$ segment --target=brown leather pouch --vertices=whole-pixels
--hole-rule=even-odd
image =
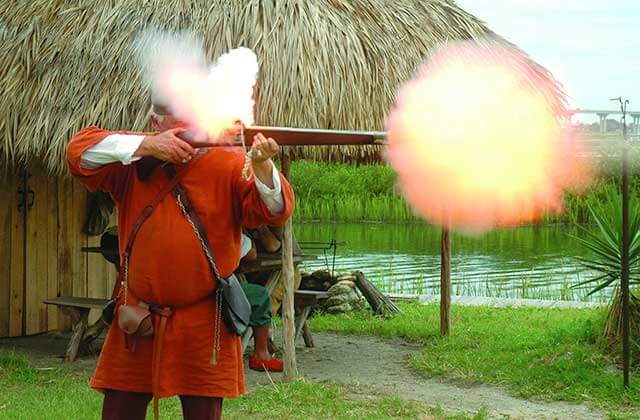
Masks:
[[[138,305],[121,305],[118,309],[118,325],[121,330],[127,334],[142,337],[152,336],[154,331],[151,314],[148,305],[141,301]]]

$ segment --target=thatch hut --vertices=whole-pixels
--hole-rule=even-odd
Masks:
[[[453,0],[357,0],[281,1],[133,0],[111,1],[31,0],[27,2],[3,2],[0,6],[0,78],[4,90],[0,98],[0,165],[2,169],[0,223],[0,336],[31,334],[58,327],[58,318],[54,309],[46,309],[41,300],[58,294],[105,297],[113,281],[113,271],[99,256],[80,253],[81,246],[94,244],[98,239],[81,233],[87,206],[87,194],[65,174],[64,150],[70,135],[87,124],[94,124],[113,129],[145,129],[149,104],[148,92],[141,82],[130,47],[133,37],[143,28],[156,27],[172,30],[192,29],[202,36],[211,59],[231,48],[244,45],[256,51],[261,65],[256,108],[258,124],[300,127],[381,130],[398,85],[409,77],[433,45],[453,39],[476,39],[492,32],[482,22],[457,6]],[[329,160],[377,158],[377,150],[369,148],[298,149],[293,155]],[[531,61],[534,77],[550,79],[548,72]],[[22,200],[33,206],[17,206]]]

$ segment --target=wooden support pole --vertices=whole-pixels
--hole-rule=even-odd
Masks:
[[[440,325],[441,335],[446,336],[450,336],[451,323],[450,319],[451,293],[450,263],[451,251],[450,231],[448,227],[442,229],[441,244],[441,288],[440,311]]]
[[[284,346],[283,350],[284,366],[284,372],[283,379],[286,381],[292,381],[296,379],[298,375],[296,363],[295,344],[294,286],[293,245],[292,221],[290,217],[284,225],[283,229],[282,248],[282,278],[284,289],[284,295],[282,305],[282,315],[284,334]],[[286,178],[289,173],[289,163],[285,153],[283,150],[281,157],[282,173]]]
[[[622,225],[621,280],[622,315],[623,355],[623,381],[625,389],[630,387],[630,317],[629,298],[630,258],[629,253],[630,245],[629,200],[629,182],[628,141],[626,131],[626,103],[621,103],[623,115],[622,121],[623,129],[623,148],[621,192],[622,204]]]

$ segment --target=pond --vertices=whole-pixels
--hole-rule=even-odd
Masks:
[[[456,295],[566,300],[604,301],[610,296],[611,290],[587,297],[588,290],[569,287],[594,275],[575,262],[574,256],[586,256],[586,252],[571,235],[581,234],[576,228],[562,225],[545,225],[499,229],[475,238],[453,234],[451,267],[452,293]],[[316,241],[327,243],[334,239],[339,242],[335,256],[335,270],[340,271],[361,271],[384,292],[398,294],[439,294],[440,252],[440,229],[422,224],[398,224],[296,223],[294,229],[296,237],[301,243],[304,253],[319,255],[317,260],[305,263],[303,268],[308,271],[334,266],[333,251],[320,249],[321,245],[310,243]]]

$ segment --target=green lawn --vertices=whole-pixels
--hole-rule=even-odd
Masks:
[[[599,337],[605,311],[593,309],[554,309],[466,307],[456,306],[452,309],[452,336],[446,339],[439,336],[439,309],[437,305],[406,304],[399,304],[403,313],[394,319],[384,320],[362,312],[344,316],[319,315],[311,319],[311,328],[316,331],[333,331],[342,333],[406,338],[421,343],[424,349],[409,361],[417,371],[430,376],[440,376],[454,381],[495,384],[511,391],[514,395],[592,404],[611,413],[613,418],[620,416],[637,416],[640,411],[640,371],[635,371],[631,378],[632,388],[623,392],[621,373],[607,354]],[[466,418],[462,416],[448,417],[440,410],[417,403],[406,402],[392,396],[380,395],[358,388],[330,383],[311,383],[299,381],[289,384],[253,387],[248,395],[238,399],[225,401],[225,418],[303,419],[320,418]],[[63,366],[42,370],[35,368],[25,355],[0,350],[0,419],[96,419],[100,416],[101,396],[87,387],[88,374]],[[160,401],[163,418],[179,418],[180,408],[176,398]],[[479,413],[475,418],[485,418],[485,413]]]
[[[403,313],[394,319],[384,320],[362,312],[344,316],[320,315],[311,320],[311,328],[316,331],[330,331],[348,334],[360,334],[407,338],[424,344],[423,350],[411,359],[411,365],[422,374],[443,377],[466,382],[495,384],[506,388],[517,396],[591,403],[595,406],[617,412],[640,409],[640,372],[636,370],[631,377],[632,388],[623,392],[621,373],[604,350],[604,345],[599,338],[604,315],[603,309],[551,309],[470,307],[456,306],[452,308],[452,336],[445,338],[439,336],[439,305],[399,304]]]
[[[411,418],[480,419],[487,417],[482,412],[473,417],[462,415],[449,415],[437,407],[430,407],[417,403],[406,402],[391,396],[363,394],[361,389],[329,383],[312,383],[298,381],[294,383],[255,387],[249,394],[234,400],[225,400],[223,414],[225,419],[244,419],[248,418],[265,419],[403,419]],[[67,419],[99,419],[101,410],[101,396],[89,388],[87,374],[75,372],[68,367],[60,366],[53,369],[42,370],[33,367],[26,356],[12,352],[0,350],[0,419],[24,420]],[[169,419],[182,418],[178,398],[160,400],[160,418]],[[150,410],[148,418],[153,418]]]

